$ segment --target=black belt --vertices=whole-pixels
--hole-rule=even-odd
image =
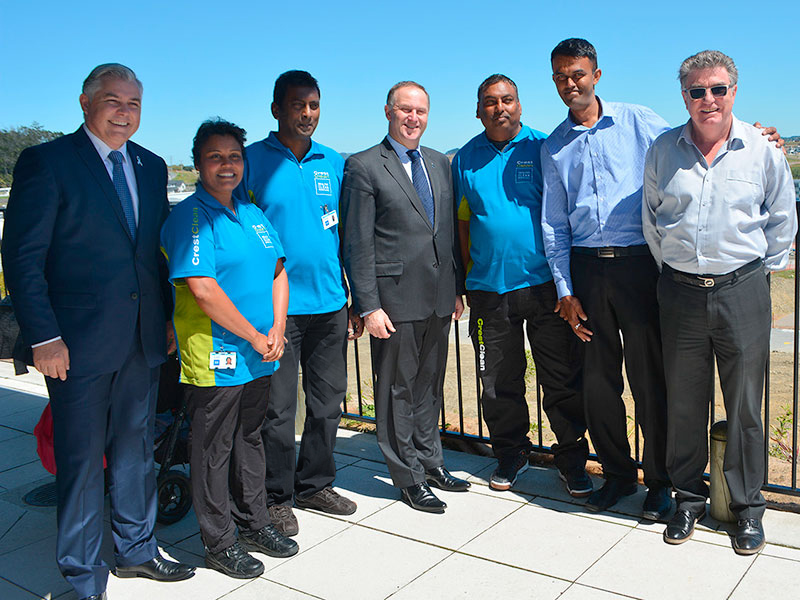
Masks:
[[[600,258],[615,258],[633,256],[641,256],[650,255],[650,251],[648,245],[637,245],[625,247],[581,247],[577,246],[571,248],[573,253],[592,256]]]
[[[702,288],[712,288],[730,281],[736,278],[747,274],[763,266],[763,259],[756,259],[734,271],[723,275],[699,275],[677,271],[665,264],[666,270],[674,280],[683,283]]]

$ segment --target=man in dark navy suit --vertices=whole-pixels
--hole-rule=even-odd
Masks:
[[[57,560],[60,570],[81,598],[104,599],[109,567],[99,558],[103,531],[103,455],[107,460],[116,571],[118,577],[145,577],[162,581],[176,581],[192,576],[194,568],[161,558],[153,532],[156,512],[156,491],[153,456],[153,422],[160,364],[165,361],[167,345],[162,264],[159,249],[159,231],[168,211],[165,161],[128,140],[139,127],[142,87],[132,70],[116,63],[97,66],[84,82],[80,100],[85,122],[75,133],[23,151],[17,163],[6,216],[2,255],[5,277],[26,346],[31,347],[34,366],[46,376],[53,416],[58,498]]]

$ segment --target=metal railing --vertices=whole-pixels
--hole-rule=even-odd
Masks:
[[[798,448],[797,416],[798,412],[798,384],[800,377],[800,369],[798,359],[798,349],[800,345],[800,311],[797,306],[800,295],[800,279],[795,271],[794,282],[794,300],[793,363],[790,426],[791,450],[791,474],[789,484],[770,479],[770,463],[779,464],[787,460],[773,457],[769,454],[775,447],[770,434],[773,428],[770,406],[770,357],[767,361],[763,402],[764,424],[764,458],[766,465],[763,490],[800,497],[797,468]],[[480,399],[481,386],[477,366],[477,358],[469,343],[471,356],[466,359],[475,361],[476,392],[475,397],[468,400],[464,398],[463,372],[464,358],[462,350],[460,327],[454,325],[455,368],[449,367],[446,374],[446,382],[455,376],[456,400],[454,408],[446,408],[447,402],[443,402],[440,420],[441,436],[485,443],[489,442],[488,433],[484,431]],[[365,402],[362,375],[363,370],[358,341],[350,345],[349,351],[353,362],[357,382],[356,387],[357,401],[345,400],[343,418],[374,424],[376,418],[364,413]],[[544,424],[542,412],[542,391],[537,379],[535,386],[535,412],[533,403],[529,400],[532,428],[535,432],[533,443],[535,452],[552,453],[551,447],[543,439]],[[640,467],[641,445],[640,432],[633,413],[628,417],[633,421],[632,444],[635,458]],[[477,424],[473,431],[465,431],[465,402],[474,402]],[[713,392],[710,399],[710,410],[711,424],[716,421],[715,398]],[[795,238],[795,247],[800,249],[800,231]],[[370,381],[374,386],[375,378],[370,364]],[[800,202],[796,206],[800,222]],[[453,418],[459,424],[455,428],[451,424]],[[596,455],[592,454],[591,459],[596,460]]]

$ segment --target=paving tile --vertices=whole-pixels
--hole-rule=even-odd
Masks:
[[[790,597],[790,588],[796,593],[798,565],[795,561],[763,555],[759,555],[729,598],[733,600],[749,600],[755,598],[785,598]]]
[[[4,555],[0,561],[0,577],[43,597],[49,595],[53,597],[63,594],[72,589],[70,585],[64,580],[56,565],[55,554],[55,535],[43,540],[30,544]],[[30,567],[36,564],[36,568]]]
[[[568,513],[590,519],[595,519],[628,527],[636,527],[640,522],[638,519],[629,515],[620,514],[607,511],[599,513],[593,513],[586,509],[585,504],[575,504],[538,496],[530,499],[529,504],[556,511],[563,513]]]
[[[115,600],[141,600],[145,598],[155,599],[178,598],[193,598],[199,600],[215,600],[245,585],[246,581],[232,578],[205,567],[202,560],[194,556],[169,549],[161,551],[163,555],[174,560],[185,561],[198,567],[193,577],[184,581],[165,584],[142,578],[120,579],[113,575],[109,577],[107,586],[108,598]]]
[[[39,460],[37,452],[37,444],[36,440],[32,435],[23,435],[0,442],[0,472]]]
[[[389,477],[389,470],[384,461],[377,461],[362,459],[357,460],[359,461],[353,462],[351,466],[381,473]]]
[[[800,515],[789,512],[773,510],[767,510],[763,518],[763,524],[767,540],[773,543],[796,548],[800,548]]]
[[[159,542],[165,545],[172,545],[200,532],[193,506],[186,515],[179,521],[170,525],[156,524],[155,533]]]
[[[11,428],[0,426],[0,443],[20,436],[28,435],[23,432]]]
[[[311,600],[317,597],[315,597],[262,578],[258,578],[226,595],[223,600]]]
[[[53,481],[54,476],[45,470],[40,461],[35,461],[0,473],[0,485],[8,490],[12,490],[18,487],[39,482],[43,484]]]
[[[731,549],[711,544],[690,541],[680,546],[671,546],[664,543],[651,533],[634,530],[590,568],[577,582],[606,590],[651,599],[671,598],[712,600],[727,598],[738,582],[753,562],[754,557],[742,557],[735,554]],[[632,569],[632,557],[646,557],[646,560],[638,560]]]
[[[19,587],[3,579],[0,579],[0,597],[4,600],[34,600],[39,597],[30,592]]]
[[[6,502],[0,502],[0,555],[6,554],[35,542],[51,537],[56,533],[56,522],[55,513],[48,515],[33,511],[24,509]]]
[[[33,431],[41,416],[42,408],[34,408],[20,411],[0,418],[0,425],[10,428],[16,429],[26,433],[33,434]]]
[[[28,410],[37,410],[41,414],[49,400],[40,396],[18,391],[0,388],[0,421],[4,422],[6,416]]]
[[[334,462],[337,470],[360,460],[360,458],[348,455],[342,454],[334,453]]]
[[[559,598],[559,600],[615,600],[625,598],[637,598],[639,597],[626,596],[578,584],[574,584],[565,592]]]
[[[331,600],[374,600],[387,597],[448,556],[448,551],[421,543],[374,531],[359,526],[355,526],[274,569],[267,574],[267,578],[292,588]],[[366,567],[351,576],[343,576],[343,565],[353,561]]]
[[[415,600],[432,596],[431,590],[436,590],[435,595],[437,600],[453,600],[467,598],[512,598],[516,600],[534,600],[556,599],[571,583],[508,566],[460,554],[454,554],[438,564],[392,596],[390,600]]]
[[[341,429],[337,432],[337,438],[335,448],[336,453],[347,455],[358,458],[363,458],[383,462],[383,457],[377,445],[377,437],[373,434]]]
[[[521,508],[463,547],[461,552],[573,581],[608,550],[613,545],[633,530],[628,527],[549,510],[534,506],[522,506]]]
[[[65,593],[61,595],[56,598],[53,599],[55,600],[80,600],[77,594],[78,593],[73,590],[70,591]],[[49,600],[51,599],[47,599],[45,600]]]
[[[775,557],[784,558],[796,561],[800,561],[800,549],[781,546],[775,544],[767,543],[761,554]]]
[[[494,458],[446,449],[443,450],[444,460],[444,465],[454,476],[465,479],[476,473],[480,472],[489,467],[493,466],[497,463]]]
[[[520,503],[468,492],[444,492],[435,489],[436,495],[448,504],[445,514],[434,514],[415,511],[402,502],[397,502],[360,522],[362,525],[455,550],[459,548],[516,510],[521,508]]]
[[[334,487],[343,495],[357,503],[358,508],[353,515],[338,517],[344,520],[358,522],[398,500],[400,494],[392,484],[388,474],[356,467],[352,465],[338,470]]]

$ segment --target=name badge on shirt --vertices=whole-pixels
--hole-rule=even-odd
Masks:
[[[234,351],[212,351],[209,355],[209,369],[213,370],[230,369],[236,369],[237,353]]]
[[[332,196],[332,189],[330,176],[328,172],[320,171],[314,171],[314,182],[316,195],[321,196]]]
[[[530,183],[533,179],[533,171],[534,165],[533,161],[516,161],[515,178],[515,183]]]
[[[332,210],[322,215],[322,219],[323,229],[327,230],[335,226],[338,222],[338,216],[336,210]]]
[[[257,224],[252,226],[255,232],[259,237],[263,244],[265,248],[272,248],[273,246],[272,242],[269,235],[268,231],[265,226],[261,224]]]

